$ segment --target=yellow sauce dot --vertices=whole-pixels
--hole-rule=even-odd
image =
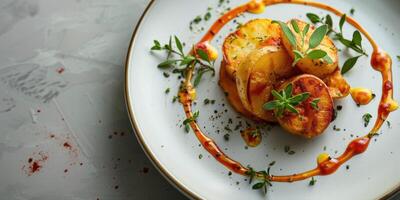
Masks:
[[[262,138],[262,136],[259,130],[255,128],[248,128],[241,132],[241,135],[247,146],[248,145],[250,147],[254,147],[258,146],[261,142]]]
[[[265,10],[265,6],[263,2],[261,1],[253,0],[249,3],[249,7],[248,12],[255,14],[260,14],[264,12]]]
[[[213,61],[217,59],[218,57],[218,53],[217,49],[213,46],[209,44],[208,43],[207,50],[207,51],[210,61]]]
[[[330,157],[330,155],[326,153],[321,153],[317,158],[317,163],[319,164],[329,159]]]
[[[188,92],[191,99],[193,101],[196,99],[197,95],[196,90],[193,88],[191,88]]]
[[[374,96],[371,90],[366,88],[351,88],[350,91],[350,93],[352,97],[355,102],[356,103],[360,105],[365,105],[371,102],[371,101],[374,97]]]

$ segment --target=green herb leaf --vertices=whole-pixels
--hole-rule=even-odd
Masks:
[[[300,61],[304,56],[301,52],[297,50],[293,50],[293,52],[295,56],[295,58],[292,64],[292,67],[296,65],[298,61]]]
[[[353,68],[355,64],[360,56],[356,56],[356,57],[349,58],[349,59],[345,61],[341,70],[341,74],[344,74]]]
[[[192,56],[189,55],[189,56],[184,57],[180,64],[180,66],[187,65],[194,61],[195,59],[196,61],[196,58]]]
[[[273,21],[273,23],[278,23],[280,26],[285,36],[289,41],[293,47],[296,47],[296,39],[293,33],[288,26],[284,23],[280,21]]]
[[[320,17],[317,15],[313,13],[307,13],[306,15],[310,21],[314,24],[315,24],[321,21]]]
[[[291,97],[292,93],[292,90],[293,86],[291,83],[287,85],[284,90],[286,98],[287,97]]]
[[[310,24],[306,24],[306,26],[304,28],[302,32],[303,36],[304,36],[308,33],[310,26]]]
[[[298,114],[299,114],[298,110],[290,104],[287,104],[286,107],[287,110],[293,113]]]
[[[179,51],[182,55],[184,54],[183,51],[183,47],[181,42],[177,36],[174,36],[176,45]]]
[[[310,38],[309,44],[309,48],[311,49],[316,47],[320,44],[327,32],[328,27],[327,25],[323,25],[319,27],[312,33],[312,34]]]
[[[332,30],[333,26],[333,22],[332,17],[328,14],[327,16],[326,14],[325,23],[327,26],[328,24],[328,30],[330,30],[326,33],[329,34]]]
[[[355,30],[353,34],[352,43],[355,43],[353,44],[357,45],[361,47],[362,46],[361,44],[362,38],[360,33],[357,29],[356,32]]]
[[[298,105],[299,104],[305,100],[309,98],[310,94],[311,93],[306,92],[304,93],[302,93],[292,97],[289,99],[290,103],[294,106]]]
[[[209,58],[207,53],[203,50],[201,49],[197,49],[197,53],[202,60],[209,62]]]
[[[346,14],[344,14],[343,16],[342,14],[341,20],[340,18],[339,24],[340,34],[341,32],[343,36],[343,31],[342,31],[344,23],[345,23],[346,19]]]
[[[272,90],[271,93],[276,99],[283,101],[284,100],[283,96],[280,96],[282,95],[275,90]]]
[[[397,55],[397,58],[400,63],[400,55]]]
[[[197,74],[193,84],[194,84],[194,87],[197,87],[200,82],[202,77],[204,74],[205,73],[213,70],[209,69],[206,69],[204,70],[199,70]]]
[[[296,20],[291,20],[291,24],[296,33],[300,33],[300,29],[298,25]]]
[[[265,186],[265,182],[261,182],[254,184],[252,187],[253,190],[255,190],[263,188]]]
[[[167,60],[159,64],[158,65],[159,68],[169,68],[170,67],[178,61],[176,60]]]
[[[268,110],[274,110],[276,107],[279,101],[275,100],[274,101],[270,101],[266,103],[263,105],[263,109]]]
[[[312,107],[313,108],[316,110],[319,110],[319,108],[318,104],[320,100],[319,98],[317,98],[313,99],[310,103],[310,104]]]
[[[311,59],[318,59],[323,58],[328,54],[324,51],[319,49],[315,49],[317,50],[313,50],[307,54],[307,57]]]
[[[150,50],[161,50],[161,45],[159,41],[158,40],[154,40],[154,46],[150,48],[152,49]]]
[[[315,180],[313,176],[309,183],[310,187],[311,186],[315,185],[316,181],[317,183],[316,178]]]

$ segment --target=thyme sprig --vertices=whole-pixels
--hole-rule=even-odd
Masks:
[[[210,60],[209,56],[204,50],[200,49],[195,49],[192,46],[192,52],[194,52],[198,55],[195,55],[192,53],[185,54],[183,48],[183,44],[177,36],[171,36],[169,40],[168,44],[161,44],[158,40],[154,40],[154,44],[151,48],[152,51],[165,51],[167,54],[166,60],[158,64],[158,68],[165,69],[173,68],[172,73],[180,73],[184,78],[186,74],[185,72],[191,68],[196,68],[195,78],[193,84],[195,88],[200,82],[203,75],[207,72],[211,72],[213,77],[215,75],[214,62]],[[175,46],[172,45],[172,38],[174,38]]]
[[[192,117],[186,118],[183,122],[184,128],[185,126],[185,131],[188,132],[189,132],[190,128],[189,125],[191,122],[195,122],[197,119],[199,115],[199,111],[197,111],[193,113]]]
[[[362,38],[361,33],[357,30],[354,31],[351,39],[346,39],[344,36],[343,31],[343,27],[346,20],[346,14],[342,15],[340,20],[339,23],[339,32],[334,30],[331,16],[329,14],[322,18],[317,15],[313,13],[307,13],[306,15],[310,21],[314,24],[318,24],[327,25],[329,28],[327,35],[333,33],[335,37],[333,38],[339,41],[346,47],[353,50],[354,51],[359,54],[355,56],[348,58],[344,63],[341,70],[341,73],[344,74],[353,68],[358,60],[361,56],[368,56],[362,45]]]
[[[292,93],[293,87],[291,83],[286,86],[284,90],[277,92],[276,90],[272,90],[271,94],[275,97],[275,100],[270,101],[264,104],[263,107],[266,110],[274,110],[275,112],[276,117],[282,117],[284,111],[286,110],[293,113],[298,114],[299,114],[298,110],[295,107],[308,98],[309,98],[310,94],[307,92],[299,94],[292,96]]]
[[[266,193],[267,195],[268,187],[272,186],[272,184],[270,180],[270,169],[275,163],[275,161],[272,161],[268,166],[267,170],[258,171],[258,172],[253,169],[252,167],[248,166],[248,171],[245,172],[246,175],[249,176],[249,184],[252,184],[252,181],[257,177],[260,181],[252,185],[252,189],[255,190],[263,189],[265,195]]]
[[[319,49],[315,49],[322,41],[328,30],[328,25],[323,25],[315,29],[313,33],[311,34],[307,48],[305,48],[305,39],[310,28],[310,24],[306,24],[301,31],[300,28],[296,20],[291,20],[290,22],[292,27],[295,32],[293,33],[286,23],[278,21],[273,21],[273,23],[278,23],[280,26],[285,36],[289,41],[293,48],[293,52],[295,56],[292,66],[296,66],[297,62],[304,58],[315,59],[324,59],[327,63],[331,64],[333,61],[328,55],[326,51]],[[294,35],[299,35],[301,39],[300,44],[297,44],[296,36]]]

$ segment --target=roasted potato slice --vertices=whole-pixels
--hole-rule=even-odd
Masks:
[[[320,78],[324,78],[328,75],[334,72],[338,67],[338,56],[337,49],[331,39],[327,36],[325,36],[321,43],[317,47],[311,50],[318,49],[325,51],[332,61],[331,65],[323,59],[311,59],[306,57],[299,60],[296,65],[299,69],[305,73],[314,75]],[[309,46],[310,37],[315,30],[315,26],[310,26],[309,30],[305,37],[304,44],[302,46],[302,37],[298,34],[293,34],[296,36],[296,47],[293,47],[287,38],[282,32],[282,40],[285,47],[293,59],[295,56],[293,52],[294,49],[304,53],[306,52]],[[298,20],[294,19],[297,23],[301,32],[308,23]],[[289,28],[294,33],[295,32],[292,25],[290,21],[287,24]]]
[[[243,60],[245,60],[248,54],[258,48],[269,45],[277,45],[281,43],[281,30],[277,24],[273,24],[271,19],[255,19],[246,23],[241,26],[233,33],[226,37],[222,48],[224,57],[223,58],[226,63],[226,71],[234,81],[235,77],[235,73],[238,66]]]
[[[288,111],[284,111],[282,116],[277,118],[280,125],[286,130],[294,134],[304,136],[302,137],[311,138],[320,135],[330,124],[333,114],[333,102],[328,88],[322,80],[315,76],[306,74],[304,74],[295,77],[287,81],[279,87],[279,90],[283,90],[288,84],[292,84],[292,96],[307,92],[311,95],[305,100],[295,107],[299,114]],[[317,108],[312,106],[312,101],[319,101],[315,104]]]
[[[328,87],[332,98],[335,99],[339,99],[348,96],[350,92],[350,86],[341,74],[339,68],[337,68],[337,70],[331,74],[330,74],[323,79],[323,80],[326,84]]]
[[[218,82],[220,86],[227,95],[227,98],[230,103],[236,111],[242,114],[247,117],[251,118],[255,118],[249,111],[244,108],[241,101],[237,91],[236,82],[230,78],[226,71],[226,62],[222,61],[219,74],[219,82]]]
[[[266,46],[254,51],[249,54],[244,62],[239,65],[236,75],[236,82],[240,98],[244,107],[254,115],[259,118],[263,119],[263,120],[272,122],[276,120],[271,111],[267,111],[262,108],[263,104],[271,98],[271,91],[275,82],[279,79],[289,77],[295,74],[295,69],[291,65],[291,59],[284,48],[281,46]]]

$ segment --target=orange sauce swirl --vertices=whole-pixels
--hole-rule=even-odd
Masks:
[[[344,163],[353,157],[366,151],[373,136],[380,128],[388,116],[392,111],[396,110],[398,106],[393,97],[392,65],[392,61],[390,56],[378,46],[366,29],[351,17],[347,17],[346,21],[360,31],[369,41],[373,48],[373,52],[371,58],[371,66],[382,75],[382,94],[378,109],[378,114],[374,126],[368,134],[362,137],[355,139],[349,143],[346,149],[341,155],[336,158],[329,157],[321,162],[318,162],[315,168],[305,172],[289,175],[281,175],[279,176],[271,175],[267,177],[270,181],[283,182],[290,182],[303,180],[318,175],[328,175],[333,173]],[[230,21],[241,14],[248,12],[261,2],[265,6],[288,3],[289,4],[298,4],[315,7],[329,11],[338,16],[342,16],[344,13],[328,5],[322,3],[304,0],[272,0],[254,1],[254,0],[237,7],[229,11],[219,18],[210,28],[198,43],[211,41],[218,32]],[[214,141],[203,133],[196,122],[191,122],[190,125],[201,144],[216,160],[232,171],[245,176],[249,169],[225,154],[217,145]],[[191,109],[193,88],[191,84],[191,80],[193,72],[193,68],[187,72],[185,81],[182,89],[179,94],[181,105],[182,103],[187,119],[193,116]],[[257,178],[263,178],[263,175],[257,173]]]

